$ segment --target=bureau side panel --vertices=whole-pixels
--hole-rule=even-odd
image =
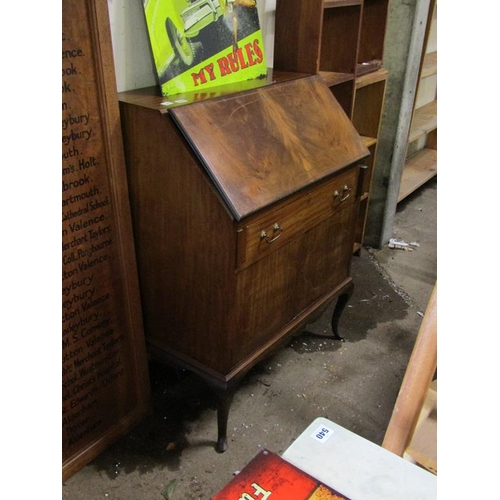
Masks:
[[[134,229],[136,240],[140,284],[146,335],[149,342],[169,353],[173,353],[189,363],[223,374],[226,357],[225,349],[229,315],[234,293],[235,234],[233,222],[185,140],[167,115],[137,106],[121,103],[121,108]]]
[[[237,327],[230,341],[232,360],[246,359],[268,342],[279,338],[288,324],[302,314],[313,313],[313,304],[321,302],[321,298],[327,295],[349,277],[353,240],[353,228],[357,207],[356,202],[312,228],[249,267],[238,273],[237,303],[244,306],[237,309]]]

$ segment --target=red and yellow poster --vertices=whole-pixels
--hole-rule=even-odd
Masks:
[[[326,486],[291,464],[287,462],[277,455],[267,450],[263,450],[222,490],[210,500],[337,500],[350,500],[346,497]]]
[[[243,81],[267,77],[267,71],[262,34],[259,22],[256,0],[144,0],[145,13],[153,55],[163,96],[168,96]]]

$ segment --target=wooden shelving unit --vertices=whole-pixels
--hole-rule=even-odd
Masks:
[[[409,137],[409,144],[419,140],[433,131],[437,129],[437,100],[434,100],[416,109],[412,121]]]
[[[424,60],[422,70],[421,77],[424,78],[437,74],[437,50],[432,52],[428,53],[424,56]]]
[[[404,175],[401,182],[398,200],[399,202],[420,187],[437,174],[437,150],[429,148],[424,148],[407,159]]]
[[[363,7],[358,53],[357,70],[358,75],[376,70],[382,67],[387,18],[388,0],[364,0]]]
[[[422,59],[418,87],[407,145],[406,161],[403,170],[398,198],[399,203],[432,178],[437,175],[437,52],[436,41],[437,19],[437,1],[433,0],[430,6],[424,53]]]
[[[360,201],[355,238],[354,252],[358,252],[362,246],[363,242],[369,202],[373,174],[375,167],[380,124],[388,73],[382,68],[370,73],[366,73],[356,78],[354,107],[352,120],[354,125],[363,138],[365,144],[368,148],[371,154],[369,158],[363,180],[363,194]]]
[[[283,0],[277,0],[275,34],[274,69],[319,74],[355,126],[371,154],[365,168],[363,188],[356,225],[354,253],[362,247],[372,179],[375,166],[380,123],[388,74],[382,63],[387,18],[388,0]]]

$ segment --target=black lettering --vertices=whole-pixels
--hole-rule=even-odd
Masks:
[[[63,160],[74,157],[79,156],[79,152],[78,149],[73,146],[68,150],[62,153],[62,158]]]
[[[69,438],[68,443],[70,446],[73,445],[82,439],[96,429],[102,424],[102,422],[99,418],[94,424],[89,425],[89,427],[83,431],[76,435]]]
[[[85,220],[81,219],[77,222],[69,223],[69,225],[71,232],[77,232],[88,227],[92,227],[94,225],[99,223],[106,219],[106,215],[102,214],[90,218]]]
[[[86,311],[92,308],[100,305],[107,301],[110,297],[110,293],[107,293],[95,299],[92,299],[82,303],[82,307],[83,311]]]
[[[112,239],[107,239],[98,244],[93,244],[92,242],[91,246],[85,249],[79,248],[77,251],[77,258],[80,259],[85,257],[89,258],[95,253],[111,245],[112,243]],[[86,233],[85,238],[87,235]]]
[[[109,257],[107,253],[103,255],[99,256],[92,259],[87,259],[86,261],[78,263],[78,267],[80,271],[85,271],[94,267],[102,263],[107,261]]]
[[[65,49],[67,50],[62,50],[62,59],[67,59],[80,57],[84,56],[83,50],[79,49]]]
[[[62,359],[62,363],[64,363],[69,360],[79,355],[83,352],[83,347],[79,347],[73,350],[69,350],[63,353]]]
[[[75,195],[72,194],[66,198],[63,198],[62,202],[62,206],[64,207],[71,204],[76,203],[83,201],[88,198],[91,198],[95,196],[100,193],[99,188],[95,186],[89,189],[89,190],[79,194]]]
[[[91,181],[87,174],[84,174],[84,176],[77,180],[73,181],[67,181],[69,182],[62,181],[62,190],[63,192],[70,189],[77,188],[90,183]]]
[[[71,62],[69,67],[65,68],[62,68],[62,76],[70,76],[77,75],[77,71],[75,66],[74,66],[73,62]]]
[[[95,157],[91,156],[86,160],[83,159],[79,160],[79,162],[78,166],[80,170],[82,170],[99,165]]]
[[[102,342],[106,340],[108,337],[112,336],[114,332],[114,328],[110,328],[110,329],[85,341],[87,348],[93,347],[96,343]]]
[[[67,82],[63,82],[62,87],[62,93],[68,93],[72,92],[71,90],[71,86]]]
[[[86,363],[101,354],[101,349],[99,345],[94,351],[89,351],[84,357],[75,359],[74,364],[75,368],[79,368]],[[80,369],[80,374],[81,376],[86,375],[90,372],[82,372]]]

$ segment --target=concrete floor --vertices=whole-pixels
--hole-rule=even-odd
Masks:
[[[394,238],[420,244],[413,251],[364,249],[353,259],[352,272],[356,289],[341,320],[341,333],[347,341],[343,343],[320,337],[316,334],[328,333],[333,304],[285,348],[253,369],[246,378],[235,396],[229,417],[228,450],[220,455],[213,450],[216,436],[216,412],[206,387],[192,375],[151,364],[151,377],[154,411],[137,428],[68,480],[62,487],[62,498],[69,500],[189,500],[208,499],[220,489],[263,448],[281,454],[316,417],[323,416],[378,444],[382,441],[418,330],[436,279],[437,268],[436,221],[437,178],[399,205],[394,228]]]

